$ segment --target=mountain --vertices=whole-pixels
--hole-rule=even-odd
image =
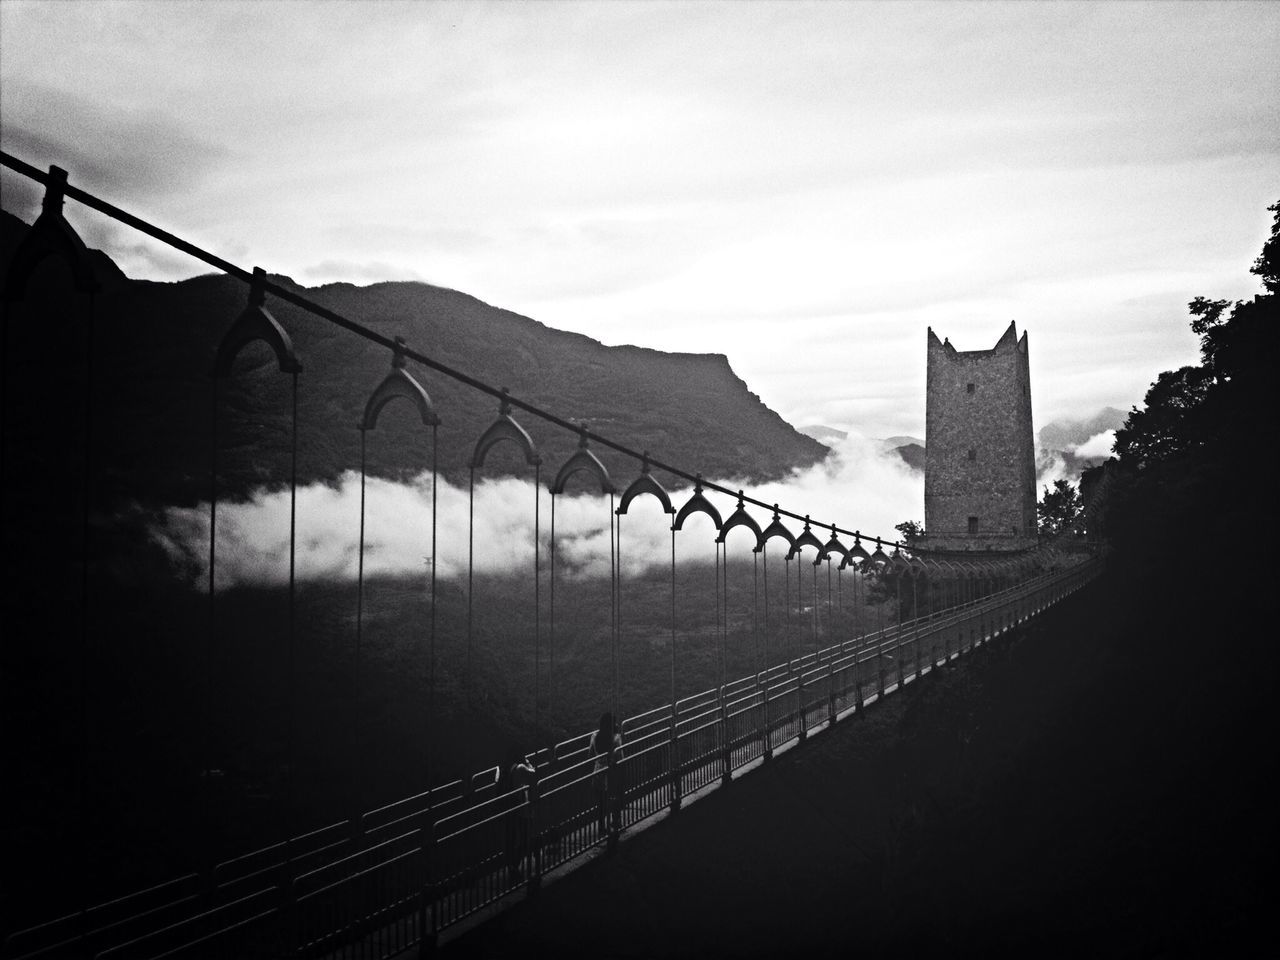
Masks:
[[[912,470],[923,473],[925,469],[925,447],[918,443],[908,443],[893,448],[893,450]]]
[[[848,433],[825,425],[806,425],[798,428],[799,432],[814,439],[821,441],[842,441],[848,437]]]
[[[923,447],[925,442],[924,440],[913,436],[904,435],[887,438],[879,441],[881,451],[893,450],[903,446],[912,445]]]
[[[589,337],[559,330],[453,290],[412,282],[386,282],[364,287],[336,283],[308,289],[276,275],[273,281],[387,336],[403,336],[410,346],[481,381],[510,388],[512,395],[683,469],[719,478],[776,479],[825,457],[826,446],[801,434],[763,403],[733,371],[725,355],[672,353],[632,346],[606,346]],[[95,252],[95,270],[112,276],[94,303],[94,457],[114,494],[148,501],[187,502],[206,497],[209,490],[211,366],[219,340],[246,304],[246,284],[224,275],[208,275],[173,283],[127,280],[105,256]],[[266,307],[289,334],[303,368],[297,379],[299,480],[332,480],[359,465],[360,433],[356,426],[369,395],[390,369],[391,352],[269,296]],[[220,382],[217,419],[219,489],[233,495],[288,476],[291,432],[289,377],[279,373],[266,347],[253,343],[241,353],[232,379]],[[9,407],[19,433],[61,416],[78,424],[82,402],[44,388],[50,382],[71,386],[85,372],[83,326],[65,319],[82,310],[57,278],[60,266],[39,268],[53,277],[39,294],[34,279],[27,303],[11,306],[10,389],[20,400]],[[498,415],[498,400],[441,374],[409,366],[430,395],[439,416],[439,467],[447,477],[465,480],[475,442]],[[403,478],[429,467],[430,437],[405,402],[393,403],[366,440],[370,474]],[[574,452],[577,437],[528,413],[514,412],[540,449],[544,481]],[[482,476],[530,473],[511,444],[501,444],[485,464]],[[0,218],[0,274],[28,226],[6,212]],[[634,460],[593,446],[621,487],[638,473]]]
[[[1119,409],[1109,406],[1103,408],[1091,417],[1081,420],[1062,419],[1050,423],[1041,428],[1038,435],[1040,448],[1049,451],[1061,451],[1072,450],[1093,437],[1108,430],[1116,430],[1124,424],[1127,414]]]
[[[1063,473],[1068,480],[1076,482],[1083,471],[1108,459],[1107,455],[1083,456],[1078,453],[1078,448],[1094,437],[1107,431],[1116,430],[1124,424],[1128,414],[1109,406],[1103,408],[1092,416],[1081,420],[1062,419],[1052,422],[1041,428],[1038,435],[1037,472],[1041,474],[1055,467],[1056,461],[1061,461]]]

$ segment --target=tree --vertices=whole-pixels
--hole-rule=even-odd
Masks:
[[[1202,364],[1162,373],[1145,396],[1145,409],[1134,408],[1117,434],[1115,450],[1121,466],[1138,473],[1162,465],[1174,470],[1198,464],[1219,463],[1258,471],[1257,463],[1248,464],[1247,451],[1257,451],[1263,438],[1273,433],[1274,382],[1280,315],[1280,202],[1267,209],[1275,215],[1270,236],[1250,271],[1260,277],[1266,292],[1246,301],[1214,300],[1198,296],[1188,304],[1191,330],[1200,337]],[[1263,456],[1275,457],[1273,444],[1261,443]]]
[[[1143,409],[1132,408],[1124,426],[1117,431],[1114,450],[1120,461],[1139,469],[1187,454],[1202,447],[1206,439],[1203,408],[1213,382],[1213,374],[1204,367],[1187,366],[1175,371],[1166,371],[1160,374],[1145,396]]]
[[[1189,543],[1202,556],[1232,556],[1231,569],[1247,569],[1249,556],[1266,565],[1275,530],[1274,487],[1279,446],[1274,415],[1275,372],[1280,364],[1280,205],[1267,208],[1274,215],[1270,235],[1250,270],[1262,280],[1263,291],[1250,299],[1235,301],[1197,297],[1189,303],[1191,331],[1200,337],[1201,363],[1161,374],[1148,391],[1143,408],[1134,408],[1115,439],[1116,464],[1105,517],[1098,517],[1114,547],[1155,571],[1169,556],[1183,556]]]
[[[1038,505],[1039,532],[1042,537],[1050,537],[1079,532],[1082,519],[1082,499],[1077,489],[1064,479],[1058,479],[1054,484],[1052,489],[1046,487],[1043,496]]]
[[[924,526],[920,523],[915,521],[905,521],[895,525],[894,529],[898,531],[902,537],[902,542],[907,545],[911,545],[915,544],[925,536]]]

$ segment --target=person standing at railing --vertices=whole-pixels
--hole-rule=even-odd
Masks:
[[[508,866],[516,878],[522,878],[524,873],[524,862],[528,855],[533,825],[533,808],[530,802],[530,787],[536,783],[536,770],[526,757],[515,748],[509,748],[501,772],[500,793],[511,794],[514,806],[507,815],[506,828]]]
[[[622,738],[616,727],[613,713],[606,711],[601,715],[598,728],[592,735],[589,742],[589,752],[596,758],[593,767],[592,782],[597,801],[597,823],[600,834],[604,835],[608,827],[608,813],[612,805],[616,820],[617,807],[616,800],[618,795],[616,765],[622,756]]]

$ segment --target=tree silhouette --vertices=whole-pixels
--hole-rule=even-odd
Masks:
[[[1054,482],[1053,489],[1046,487],[1042,498],[1038,504],[1038,522],[1039,532],[1042,537],[1054,537],[1062,534],[1079,532],[1082,519],[1082,499],[1078,490],[1065,479],[1060,479]]]

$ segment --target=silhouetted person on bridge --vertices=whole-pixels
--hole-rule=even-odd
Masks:
[[[518,876],[523,876],[525,859],[528,855],[532,826],[533,809],[530,803],[530,788],[536,781],[536,769],[516,748],[509,748],[501,772],[501,793],[512,793],[513,803],[519,805],[507,814],[506,831],[508,866]]]
[[[610,806],[609,800],[618,797],[616,763],[622,756],[622,741],[620,733],[616,731],[614,715],[607,711],[601,715],[598,728],[592,735],[589,744],[589,750],[595,758],[592,781],[597,800],[597,823],[600,834],[605,835],[607,828],[607,816]],[[617,817],[617,804],[613,803],[614,817]]]

